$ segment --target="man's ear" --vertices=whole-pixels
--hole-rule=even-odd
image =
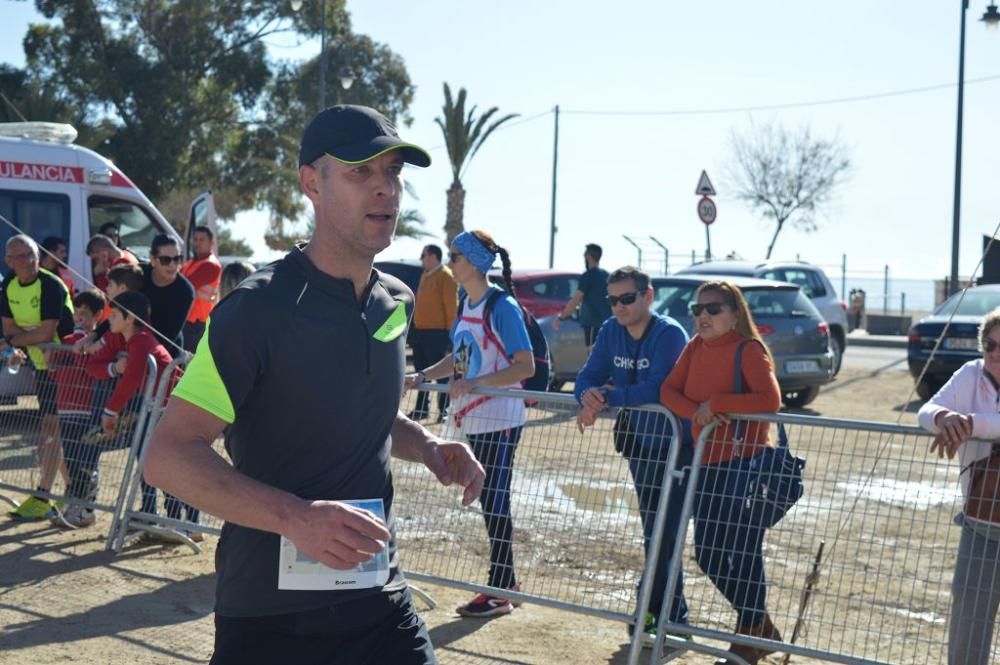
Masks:
[[[319,188],[322,177],[320,169],[308,164],[300,167],[299,172],[299,177],[300,185],[305,195],[311,200],[315,202],[317,200]]]

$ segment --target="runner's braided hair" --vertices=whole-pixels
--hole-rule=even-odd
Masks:
[[[499,255],[502,263],[502,273],[505,290],[512,295],[514,294],[511,269],[511,264],[508,252],[506,249],[498,245],[490,235],[484,231],[476,230],[471,232],[488,250]]]

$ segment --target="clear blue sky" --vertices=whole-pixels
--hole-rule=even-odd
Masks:
[[[703,168],[716,184],[719,219],[711,228],[714,254],[736,251],[749,259],[762,257],[773,229],[728,195],[725,171],[730,160],[729,133],[772,121],[792,127],[807,126],[819,136],[838,136],[851,148],[853,175],[818,232],[807,234],[787,227],[778,241],[775,256],[838,265],[846,252],[850,270],[879,270],[888,263],[896,276],[935,278],[948,274],[950,260],[960,1],[916,0],[907,3],[855,0],[824,4],[775,0],[674,2],[547,2],[511,0],[503,4],[449,0],[403,3],[386,0],[347,0],[355,30],[389,46],[404,58],[417,91],[405,137],[433,150],[434,166],[408,171],[430,230],[441,236],[450,171],[439,130],[433,121],[443,104],[442,81],[468,89],[471,102],[535,118],[494,135],[475,158],[466,175],[466,228],[485,228],[510,249],[515,268],[547,265],[554,105],[561,107],[556,266],[577,269],[585,242],[602,243],[609,267],[635,261],[636,253],[621,236],[656,237],[676,256],[705,251],[704,226],[697,220],[694,187]],[[970,273],[979,259],[983,234],[991,234],[1000,220],[1000,196],[996,195],[1000,133],[995,131],[1000,79],[966,85],[960,273]],[[966,80],[1000,75],[1000,33],[988,33],[978,20],[989,0],[971,0],[967,21]],[[843,103],[727,113],[620,115],[580,114],[572,111],[679,111],[745,108],[866,96],[951,83],[934,91]],[[2,1],[7,36],[18,36],[35,15],[33,4]],[[235,231],[260,248],[261,220],[250,215],[239,218]],[[0,42],[0,61],[23,64],[18,38]],[[417,257],[421,242],[399,240],[384,257]],[[279,57],[306,57],[318,50],[318,42],[271,50]]]

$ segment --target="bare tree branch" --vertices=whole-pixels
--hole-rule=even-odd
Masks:
[[[727,173],[735,196],[765,218],[774,220],[775,230],[767,250],[767,258],[770,258],[779,235],[787,222],[807,233],[819,228],[818,216],[833,200],[835,190],[847,179],[850,171],[850,161],[846,147],[837,140],[814,139],[807,127],[794,132],[773,124],[769,124],[742,135],[735,132],[731,133],[731,149],[734,157],[732,166]]]

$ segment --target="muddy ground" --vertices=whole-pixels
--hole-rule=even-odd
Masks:
[[[821,541],[827,554],[799,642],[814,648],[895,663],[941,663],[948,580],[957,533],[947,522],[956,505],[955,470],[926,457],[926,441],[918,437],[802,426],[790,428],[795,452],[807,458],[808,495],[765,540],[771,611],[787,639],[794,629],[804,582]],[[205,663],[211,653],[214,537],[207,538],[199,555],[179,546],[142,543],[115,557],[103,550],[110,518],[103,514],[92,529],[64,531],[46,524],[0,524],[0,661],[6,665],[34,663]],[[518,453],[514,505],[516,562],[527,593],[614,617],[627,615],[635,602],[634,587],[642,561],[642,543],[627,469],[611,452],[607,428],[580,438],[565,413],[552,406],[535,411]],[[628,642],[624,623],[527,603],[507,617],[483,621],[460,619],[453,610],[470,592],[419,581],[437,603],[434,610],[419,602],[443,664],[503,664],[626,663]],[[435,487],[418,468],[398,468],[399,534],[406,568],[474,583],[485,583],[487,549],[481,515],[459,507],[453,493]],[[912,382],[899,367],[871,370],[846,369],[803,414],[914,424],[916,403],[906,401]],[[684,556],[693,624],[707,631],[731,629],[735,616],[691,560],[690,544]],[[673,662],[710,664],[712,656],[690,653]],[[791,662],[817,662],[796,655]],[[112,454],[104,464],[121,462]]]

